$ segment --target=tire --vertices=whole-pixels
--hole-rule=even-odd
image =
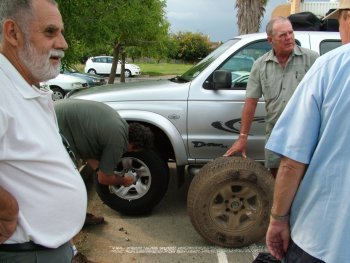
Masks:
[[[52,100],[54,101],[59,100],[64,98],[65,94],[65,93],[61,88],[57,87],[51,87],[49,88],[53,91],[52,96]]]
[[[271,209],[272,203],[274,180],[269,171],[259,163],[252,160],[240,157],[220,157],[202,167],[200,171],[196,174],[191,183],[189,188],[187,206],[189,216],[192,223],[197,232],[206,240],[217,245],[224,247],[236,248],[246,246],[262,239],[266,233],[269,221],[269,214]]]
[[[123,74],[125,74],[125,78],[133,77],[132,76],[131,71],[127,69],[125,69],[125,73]]]
[[[96,191],[103,202],[112,209],[123,214],[130,215],[139,215],[149,213],[159,202],[164,196],[167,190],[169,181],[169,171],[168,167],[158,154],[150,150],[149,151],[128,153],[124,155],[117,170],[124,170],[125,174],[135,176],[138,178],[135,184],[129,187],[119,186],[109,186],[98,183],[97,176],[98,175],[94,174],[94,182]]]
[[[90,69],[89,68],[88,73],[93,74],[97,74],[96,70],[94,69]]]

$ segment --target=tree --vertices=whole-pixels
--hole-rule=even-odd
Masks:
[[[81,49],[79,56],[83,51],[92,52],[101,51],[106,54],[113,54],[113,62],[110,77],[108,82],[113,84],[115,76],[116,68],[118,64],[120,49],[133,46],[143,48],[153,44],[161,42],[168,34],[169,24],[165,18],[165,2],[161,0],[106,0],[102,1],[90,0],[58,0],[61,12],[64,20],[67,40],[70,45],[70,49],[67,53],[68,59],[77,57],[76,51]],[[97,55],[95,53],[88,55]]]
[[[263,17],[265,11],[265,7],[267,3],[268,0],[236,0],[236,4],[235,6],[237,9],[237,21],[239,29],[239,34],[245,34],[258,32],[261,24],[261,21]]]
[[[179,32],[173,35],[173,39],[175,44],[172,46],[177,49],[172,52],[173,58],[182,60],[190,62],[194,62],[200,59],[205,57],[211,50],[209,41],[208,37],[200,33],[183,32]]]

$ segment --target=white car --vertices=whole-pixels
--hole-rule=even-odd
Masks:
[[[111,56],[97,56],[95,57],[91,57],[86,61],[85,68],[85,73],[95,74],[108,75],[110,74],[112,65],[113,57]],[[136,65],[128,63],[125,63],[125,77],[131,77],[136,75],[140,75],[141,73],[140,67]],[[117,67],[117,69],[116,74],[120,75],[121,73],[121,61],[119,61]]]
[[[52,98],[55,102],[55,100],[63,99],[66,93],[67,93],[72,90],[85,88],[89,87],[89,86],[86,80],[82,78],[70,75],[64,74],[60,74],[55,78],[51,79],[45,82],[40,83],[41,86],[44,87],[50,86],[48,87],[53,91]]]

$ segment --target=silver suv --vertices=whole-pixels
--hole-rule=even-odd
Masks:
[[[70,97],[104,102],[116,110],[129,122],[139,122],[150,127],[155,135],[155,152],[141,153],[137,156],[128,156],[132,161],[124,162],[126,172],[140,173],[139,181],[134,185],[122,191],[116,187],[106,187],[97,184],[97,189],[101,198],[112,208],[123,213],[132,214],[142,213],[150,210],[158,203],[166,192],[168,181],[168,173],[167,162],[175,162],[180,183],[184,180],[184,168],[188,166],[190,173],[213,159],[223,155],[239,135],[241,115],[245,97],[246,81],[232,81],[232,76],[243,75],[248,75],[255,60],[263,54],[271,49],[265,33],[255,33],[236,37],[226,42],[182,75],[167,80],[152,80],[108,85],[84,90],[71,94]],[[295,39],[298,45],[317,51],[321,55],[332,49],[341,45],[339,32],[307,32],[295,31]],[[256,112],[250,133],[247,154],[254,160],[263,161],[265,137],[264,126],[265,109],[263,98],[258,103]]]

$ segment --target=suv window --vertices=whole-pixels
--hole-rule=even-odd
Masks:
[[[246,89],[248,77],[254,62],[258,58],[267,52],[272,48],[270,44],[267,40],[264,40],[251,43],[242,48],[237,52],[230,56],[226,61],[221,64],[217,70],[227,70],[231,71],[232,77],[232,84],[231,88],[242,90]],[[205,83],[212,83],[213,74],[211,74]],[[237,75],[241,76],[241,78],[236,78]],[[205,89],[209,87],[204,86]]]
[[[234,56],[225,63],[221,68],[221,69],[226,70],[230,70],[231,72],[238,71],[247,71],[249,72],[252,67],[255,60],[254,59],[254,58],[248,56],[244,56],[236,55],[238,56]]]
[[[208,55],[197,64],[191,68],[182,75],[180,79],[184,81],[190,81],[200,74],[203,70],[228,49],[235,43],[239,41],[240,40],[234,39],[233,39],[226,42],[220,46],[211,53]]]
[[[320,42],[320,55],[322,55],[342,45],[340,40],[325,40]]]

